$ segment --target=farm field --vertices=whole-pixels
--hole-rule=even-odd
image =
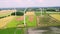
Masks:
[[[0,17],[1,19],[0,19],[0,34],[24,34],[24,31],[23,28],[19,28],[19,27],[24,27],[23,22],[24,22],[24,20],[18,20],[23,18],[20,18],[20,16],[12,16],[11,13],[15,12],[15,10],[2,10],[2,11],[0,11]],[[9,15],[11,15],[10,17]],[[6,17],[5,16],[6,16]],[[4,17],[4,18],[3,18]],[[24,19],[24,18],[23,19]]]
[[[25,17],[26,22],[25,20],[27,27],[36,27],[37,25],[36,21],[37,23],[36,18],[36,16],[34,11],[27,11]]]
[[[36,27],[37,25],[36,21],[37,22],[36,20],[36,16],[26,16],[26,23],[28,27]]]
[[[17,33],[18,34],[24,34],[21,32],[24,32],[23,28],[19,28],[17,27],[21,27],[17,25],[24,25],[22,23],[25,21],[18,21],[17,18],[21,17],[19,16],[14,16],[13,19],[4,26],[5,28],[4,29],[0,29],[0,34],[5,34],[3,33],[10,34],[14,34],[15,31],[15,34]],[[5,23],[4,21],[3,25]],[[24,27],[24,26],[20,26],[22,27]],[[10,18],[9,17],[9,19],[10,19]]]
[[[42,18],[41,16],[40,19],[39,26],[42,27],[53,26],[59,26],[60,25],[60,21],[55,19],[56,18],[48,17],[50,16],[46,17],[48,16]]]
[[[60,14],[60,12],[46,12],[48,11],[44,12],[46,13],[42,12],[43,15],[47,13],[48,14]],[[41,16],[41,10],[40,12],[38,11],[35,12],[36,16]]]
[[[5,16],[11,15],[12,12],[15,12],[15,10],[1,10],[0,13],[0,17]]]
[[[39,28],[41,25],[41,27],[52,26],[56,26],[60,25],[60,12],[43,12],[42,14],[43,16],[41,18],[41,13],[42,12],[35,12],[36,16],[40,16],[40,17],[37,17],[39,21],[38,24]]]
[[[15,16],[12,21],[10,22],[6,25],[6,29],[0,30],[1,31],[1,34],[4,34],[4,33],[9,34],[10,33],[10,34],[14,34],[14,32],[18,34],[24,34],[24,28],[18,28],[18,27],[24,27],[23,23],[24,23],[24,20],[21,20],[21,18],[22,16]],[[36,16],[26,16],[26,24],[27,24],[27,27],[36,27]],[[21,25],[21,26],[18,26],[18,25]],[[15,32],[15,30],[17,31]],[[4,33],[2,31],[4,31]],[[34,18],[32,19],[32,18]],[[19,19],[20,18],[20,19]],[[23,18],[22,18],[23,19]],[[21,21],[20,20],[21,20]],[[12,31],[12,32],[11,32]],[[23,33],[22,33],[23,32]]]
[[[19,29],[15,28],[8,28],[4,29],[0,29],[0,34],[24,34],[24,32],[23,28]]]
[[[50,16],[60,21],[60,14],[50,14]]]
[[[0,17],[4,17],[4,18],[2,18],[0,19],[0,34],[26,34],[28,32],[28,28],[37,28],[38,27],[60,26],[60,12],[48,12],[46,11],[46,12],[43,11],[42,13],[42,16],[41,16],[41,11],[39,12],[38,11],[35,12],[35,11],[26,11],[26,13],[24,14],[24,12],[22,13],[22,10],[21,13],[17,12],[16,13],[13,13],[13,12],[15,12],[13,9],[11,12],[9,9],[8,11],[4,11],[5,12],[1,11],[0,13],[2,13],[0,14]],[[24,15],[25,15],[25,23],[26,25],[24,25]],[[8,15],[11,15],[11,16],[8,16]],[[11,13],[13,13],[13,15]],[[4,17],[5,15],[6,17]],[[12,11],[14,11],[12,12]],[[20,15],[21,14],[21,15]]]
[[[16,27],[24,22],[23,20],[21,21],[20,21],[16,19],[21,17],[20,16],[16,16],[11,22],[7,24],[8,29],[9,28],[14,27]]]
[[[0,28],[2,28],[6,26],[6,24],[8,24],[14,17],[15,16],[12,16],[8,17],[0,19]]]

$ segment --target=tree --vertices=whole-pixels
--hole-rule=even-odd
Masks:
[[[21,16],[25,14],[22,12],[16,12],[16,16]],[[15,12],[11,14],[11,15],[15,15]]]

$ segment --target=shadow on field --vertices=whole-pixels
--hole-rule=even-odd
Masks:
[[[51,26],[43,27],[31,28],[28,29],[28,33],[31,34],[60,34],[60,25],[58,26]]]
[[[4,29],[0,29],[0,34],[24,34],[23,29],[24,28],[8,28]]]

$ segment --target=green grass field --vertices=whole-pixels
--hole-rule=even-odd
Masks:
[[[6,25],[6,29],[0,29],[0,34],[14,34],[15,30],[17,30],[16,33],[19,34],[24,34],[24,32],[23,28],[19,29],[17,29],[17,25],[20,24],[24,23],[23,22],[22,20],[21,22],[16,20],[16,18],[20,17],[21,16],[16,16],[13,20]]]
[[[19,21],[15,19],[20,17],[21,16],[16,16],[11,22],[7,24],[7,27],[10,27],[8,28],[13,27],[17,27],[18,24],[22,24],[24,21],[25,20]]]
[[[26,16],[26,23],[28,27],[36,27],[36,23],[37,25],[36,20],[36,16],[33,16],[34,18],[32,22],[29,21],[29,16]]]
[[[16,29],[16,28],[7,28],[7,29],[0,29],[0,34],[14,34],[14,31],[16,34],[24,34],[24,31],[23,28],[20,29]],[[15,32],[16,31],[16,32]]]

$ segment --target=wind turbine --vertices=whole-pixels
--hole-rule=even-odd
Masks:
[[[42,8],[40,8],[41,12],[41,17],[42,15]]]
[[[14,7],[15,17],[16,15],[16,9]]]
[[[24,25],[26,26],[25,18],[26,16],[25,17],[25,12],[27,9],[27,7],[24,11]]]

